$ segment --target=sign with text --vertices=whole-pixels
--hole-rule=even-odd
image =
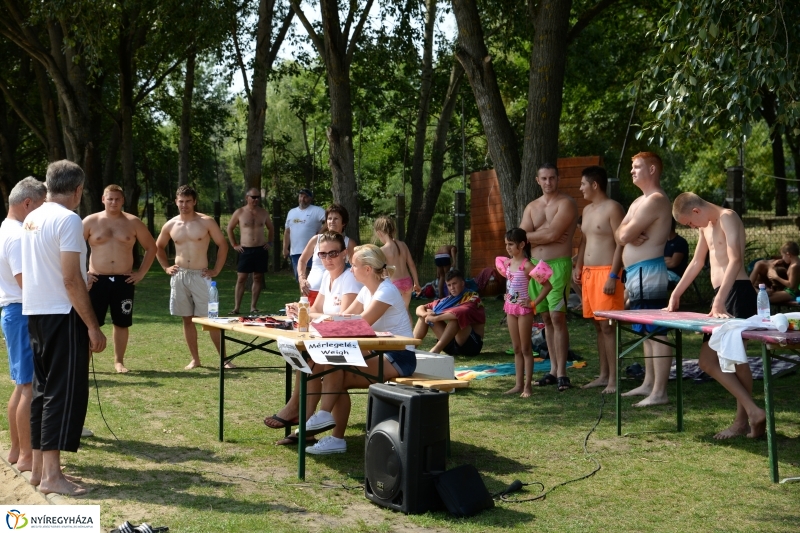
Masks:
[[[77,531],[98,533],[102,531],[100,523],[100,505],[22,505],[10,504],[5,509],[5,524],[8,529],[0,527],[0,530],[13,530],[32,531],[45,533],[69,531],[73,532]]]
[[[319,364],[342,365],[348,365],[366,367],[367,365],[363,357],[358,341],[352,340],[323,339],[321,340],[308,340],[304,341],[305,347],[314,362]]]
[[[302,355],[296,347],[295,340],[287,337],[278,337],[277,342],[279,350],[286,361],[296,370],[311,374],[312,372]]]

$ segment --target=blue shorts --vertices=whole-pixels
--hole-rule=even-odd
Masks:
[[[396,351],[388,351],[384,353],[385,357],[397,371],[400,377],[404,377],[412,375],[415,371],[417,362],[415,352],[408,350],[400,350]]]
[[[669,295],[668,290],[669,279],[666,264],[663,257],[657,257],[652,259],[638,262],[625,268],[623,272],[623,282],[628,293],[630,303],[629,310],[656,309],[667,308]],[[655,335],[667,335],[668,329],[660,326],[635,324],[631,328],[638,333],[655,333]]]
[[[28,325],[28,317],[22,314],[22,303],[14,303],[4,307],[0,316],[0,321],[6,341],[11,378],[17,386],[32,383],[34,371],[33,362],[33,352],[31,346]]]

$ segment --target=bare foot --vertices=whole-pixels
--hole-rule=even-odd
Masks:
[[[650,396],[652,391],[652,387],[648,385],[646,387],[644,384],[630,391],[621,394],[621,396]]]
[[[24,472],[31,471],[33,466],[32,456],[27,458],[21,458],[16,462],[15,466],[19,472]]]
[[[115,363],[115,368],[117,373],[126,373],[130,371],[122,364],[124,363]]]
[[[604,387],[608,385],[608,378],[599,377],[589,383],[582,386],[581,388],[584,389],[600,387]]]
[[[526,385],[520,395],[521,398],[527,398],[531,397],[532,394],[532,390],[531,385]]]
[[[238,367],[231,362],[229,361],[225,363],[224,367],[227,369],[234,369]]]
[[[44,494],[55,493],[68,496],[82,496],[89,492],[87,489],[72,482],[62,476],[54,480],[49,480],[46,484],[43,480],[39,485],[39,491]]]
[[[646,407],[658,405],[663,405],[668,403],[668,399],[666,395],[658,397],[654,397],[652,394],[643,400],[633,405],[635,407]]]
[[[17,463],[19,455],[19,449],[12,449],[11,451],[10,449],[8,456],[7,455],[7,460],[9,464],[13,464]]]
[[[37,473],[32,473],[29,483],[34,486],[38,486],[41,481],[41,472]],[[62,476],[69,482],[81,482],[82,478],[69,475],[63,473],[64,466],[61,467],[62,472]]]
[[[192,360],[189,364],[185,366],[185,369],[188,370],[194,369],[202,366],[199,360]]]
[[[765,434],[766,426],[766,414],[764,410],[759,409],[755,415],[756,416],[750,416],[749,420],[750,422],[751,430],[746,436],[749,438],[759,438]]]
[[[518,386],[515,386],[515,387],[503,393],[505,395],[516,394],[521,392],[522,390],[522,388]]]
[[[296,414],[293,416],[277,413],[271,416],[265,417],[263,421],[265,425],[269,428],[274,429],[281,429],[287,426],[283,424],[279,419],[289,422],[289,426],[298,424],[298,417]]]
[[[737,437],[747,435],[750,431],[750,426],[746,424],[743,425],[735,423],[728,428],[715,434],[713,438],[717,440],[724,440]]]
[[[605,394],[615,394],[616,392],[616,386],[610,384],[600,393]]]

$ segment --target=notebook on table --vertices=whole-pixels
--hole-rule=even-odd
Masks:
[[[363,319],[350,319],[352,320],[331,321],[315,322],[310,325],[322,338],[340,338],[363,337],[376,337],[376,333],[368,322]]]

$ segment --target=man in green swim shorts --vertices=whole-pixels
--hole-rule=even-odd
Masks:
[[[558,173],[556,165],[545,163],[537,170],[537,182],[542,189],[543,195],[529,203],[524,210],[520,226],[526,233],[528,241],[531,245],[532,262],[546,261],[553,271],[550,281],[553,288],[544,301],[537,306],[537,311],[541,313],[545,324],[546,340],[551,362],[551,372],[533,384],[539,386],[557,384],[560,392],[572,387],[566,373],[566,367],[569,342],[569,336],[566,323],[566,302],[572,268],[572,259],[573,237],[577,223],[578,208],[574,199],[558,190]],[[529,289],[529,297],[533,301],[542,290],[542,286],[532,279]]]

